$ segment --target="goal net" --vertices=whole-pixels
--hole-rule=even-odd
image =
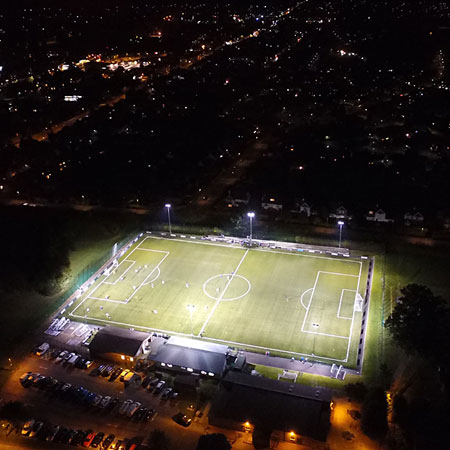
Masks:
[[[363,298],[358,292],[355,297],[354,310],[358,312],[361,312],[363,308]]]

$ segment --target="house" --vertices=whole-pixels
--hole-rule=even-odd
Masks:
[[[213,378],[221,378],[225,369],[228,350],[228,346],[211,343],[197,339],[187,338],[172,336],[161,345],[154,354],[149,355],[148,359],[154,362],[159,367],[180,373],[195,375],[201,375]]]
[[[121,364],[125,361],[133,362],[142,355],[146,353],[151,338],[150,334],[134,330],[111,326],[106,326],[98,331],[89,346],[90,355],[94,359],[99,358],[114,361]]]
[[[368,215],[366,216],[366,220],[368,221],[384,223],[392,223],[395,221],[392,219],[390,219],[386,217],[386,213],[381,209],[377,209],[376,211],[369,211]]]
[[[249,192],[234,192],[228,191],[228,193],[226,197],[225,198],[225,203],[226,203],[228,207],[237,207],[242,205],[247,206],[251,198],[251,196]]]
[[[282,211],[283,207],[283,206],[279,200],[279,199],[274,196],[264,196],[261,203],[261,208],[266,211],[270,210],[277,211]]]
[[[264,430],[268,432],[266,447],[271,449],[270,441],[283,440],[302,444],[306,438],[325,441],[330,426],[331,402],[331,391],[325,388],[317,388],[299,384],[294,384],[236,372],[228,372],[221,382],[221,388],[213,400],[208,416],[208,423],[214,426],[227,428],[241,432],[252,433],[254,442],[259,430]]]
[[[424,216],[419,212],[412,213],[408,212],[407,211],[404,215],[404,223],[406,226],[415,225],[420,225],[422,224],[424,220]]]
[[[298,214],[302,214],[308,217],[310,217],[312,213],[312,209],[310,205],[302,199],[301,203],[300,201],[295,203],[295,208],[290,212]]]
[[[343,219],[347,220],[352,218],[348,215],[348,211],[345,207],[341,205],[333,212],[329,214],[329,218],[338,219]]]

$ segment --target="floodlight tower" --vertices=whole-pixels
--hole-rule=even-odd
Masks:
[[[339,229],[339,248],[341,248],[342,234],[342,228],[344,224],[344,222],[342,221],[338,221]]]
[[[250,221],[250,247],[252,244],[252,223],[254,216],[255,218],[255,213],[253,212],[248,212],[247,215],[249,217]]]
[[[169,235],[171,235],[171,222],[170,213],[171,205],[170,203],[166,203],[165,206],[167,209],[168,219]]]

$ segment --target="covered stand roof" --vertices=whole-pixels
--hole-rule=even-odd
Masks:
[[[139,350],[143,342],[150,337],[150,334],[138,331],[110,326],[106,326],[98,332],[92,341],[89,347],[91,352],[99,354],[114,353],[134,357]]]

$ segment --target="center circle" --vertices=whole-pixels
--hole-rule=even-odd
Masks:
[[[240,275],[232,274],[220,274],[212,277],[205,281],[203,285],[203,291],[206,296],[214,300],[227,301],[232,301],[240,299],[246,295],[247,295],[251,288],[251,285],[248,279]],[[231,297],[226,297],[227,291],[222,297],[224,288],[228,291],[228,289],[232,283],[235,289],[243,293],[239,296]]]

